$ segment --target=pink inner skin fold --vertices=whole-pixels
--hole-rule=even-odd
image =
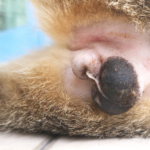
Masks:
[[[89,26],[85,27],[75,28],[73,31],[73,35],[71,39],[68,44],[71,50],[76,50],[80,49],[85,48],[91,43],[106,42],[108,43],[113,42],[118,42],[122,40],[132,40],[136,39],[137,36],[139,36],[137,32],[135,32],[135,30],[134,26],[130,25],[130,28],[129,25],[127,23],[117,22],[111,23],[113,22],[104,22],[106,23],[97,24],[93,26]]]

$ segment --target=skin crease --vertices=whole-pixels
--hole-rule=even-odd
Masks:
[[[25,132],[37,133],[42,132],[67,135],[72,136],[91,136],[103,138],[118,137],[150,137],[150,108],[149,87],[150,81],[149,77],[150,73],[149,26],[148,27],[149,19],[148,14],[150,6],[148,1],[142,1],[132,0],[132,4],[128,0],[112,1],[114,0],[107,1],[103,0],[73,1],[65,0],[61,1],[53,0],[31,0],[37,10],[37,15],[42,29],[57,42],[52,46],[30,54],[19,59],[0,66],[0,131],[15,130]],[[133,67],[137,75],[137,79],[139,84],[140,98],[134,106],[126,112],[119,115],[109,115],[97,107],[93,102],[91,96],[91,88],[97,85],[99,75],[101,67],[109,58],[118,56],[128,61]],[[86,72],[82,71],[86,66]]]
[[[150,52],[149,48],[150,44],[148,39],[149,39],[148,35],[147,35],[136,30],[132,24],[128,24],[120,22],[105,22],[107,23],[102,23],[97,25],[93,27],[82,28],[76,29],[73,33],[73,38],[72,38],[69,46],[73,52],[71,53],[72,57],[71,58],[74,64],[78,64],[78,66],[75,66],[76,68],[81,66],[80,59],[81,61],[85,59],[87,63],[89,58],[91,58],[92,54],[96,53],[95,54],[94,60],[99,60],[98,62],[102,65],[107,59],[108,58],[112,56],[120,56],[126,59],[133,64],[136,71],[139,77],[140,88],[141,92],[140,94],[144,96],[143,93],[150,83],[148,80],[149,80],[150,72],[149,62]],[[88,83],[90,88],[92,85],[92,83],[88,81],[78,81],[79,84],[77,88],[76,84],[71,85],[68,85],[68,82],[71,83],[77,82],[73,79],[77,77],[70,77],[75,75],[71,72],[72,68],[70,65],[70,71],[66,73],[66,78],[71,80],[67,80],[66,87],[70,93],[76,95],[80,95],[85,92],[85,90],[87,86]],[[87,91],[85,95],[91,97],[89,90],[87,88]],[[89,60],[88,66],[90,67],[90,65],[91,61]],[[94,65],[94,61],[91,66],[91,69]],[[97,71],[98,73],[100,69],[100,66]],[[80,87],[80,91],[76,90],[75,89],[79,89]],[[74,57],[78,59],[74,60]],[[145,76],[142,76],[144,72]],[[124,29],[122,32],[122,28]],[[98,66],[97,64],[94,66]],[[83,85],[85,85],[84,87],[83,89]]]

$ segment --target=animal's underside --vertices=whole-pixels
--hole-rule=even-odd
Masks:
[[[15,130],[26,132],[43,132],[56,134],[94,136],[103,138],[108,137],[133,137],[137,136],[150,137],[150,92],[149,88],[150,80],[150,47],[149,38],[150,16],[150,4],[149,0],[95,0],[61,0],[30,0],[36,8],[36,14],[42,29],[56,42],[53,45],[42,50],[33,52],[30,54],[21,58],[0,66],[0,131]]]

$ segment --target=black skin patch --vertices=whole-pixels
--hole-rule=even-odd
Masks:
[[[138,100],[140,96],[139,91],[139,86],[137,78],[137,76],[132,65],[128,61],[123,58],[119,57],[110,57],[102,66],[100,73],[100,86],[103,92],[103,94],[99,92],[99,91],[96,85],[92,88],[92,98],[97,107],[98,107],[105,112],[111,115],[117,115],[125,112],[132,108]]]

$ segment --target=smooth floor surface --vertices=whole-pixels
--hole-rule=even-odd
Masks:
[[[43,134],[24,134],[12,132],[3,133],[5,132],[0,132],[0,150],[149,150],[150,148],[150,139],[135,138],[131,139],[103,139],[93,138],[75,137],[54,136]]]

